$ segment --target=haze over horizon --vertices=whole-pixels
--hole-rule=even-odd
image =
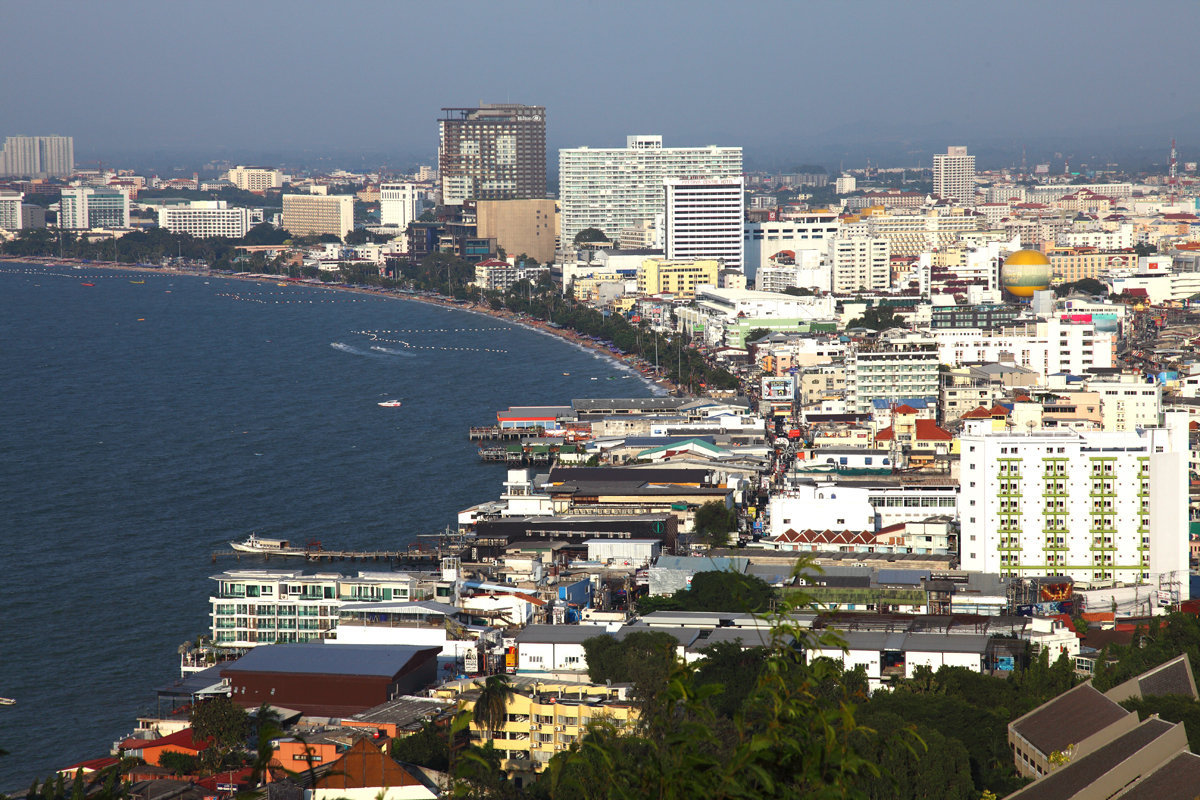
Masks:
[[[0,135],[72,134],[79,165],[138,156],[242,160],[364,154],[403,163],[432,162],[441,107],[517,101],[547,107],[549,155],[562,146],[621,146],[629,133],[661,133],[667,145],[742,145],[749,166],[787,167],[806,161],[859,167],[867,156],[884,165],[929,164],[929,153],[954,143],[970,145],[984,167],[1017,162],[1024,146],[1031,161],[1073,151],[1072,162],[1144,155],[1145,164],[1165,162],[1169,138],[1178,137],[1182,159],[1197,160],[1199,115],[1193,101],[1200,83],[1190,38],[1200,13],[1194,3],[1162,2],[1145,8],[1113,3],[999,4],[890,3],[804,4],[774,0],[741,6],[704,1],[643,6],[630,3],[580,5],[534,0],[468,6],[461,15],[440,4],[362,2],[339,6],[310,2],[214,2],[188,5],[135,2],[116,4],[22,3],[8,6],[0,44],[13,68],[0,86]]]

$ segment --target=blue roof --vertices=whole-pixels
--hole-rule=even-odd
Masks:
[[[302,643],[283,643],[256,647],[235,662],[223,668],[221,674],[241,672],[275,672],[297,674],[310,674],[374,676],[391,678],[404,669],[410,661],[426,653],[436,655],[442,648],[407,645],[377,645]]]
[[[893,406],[907,405],[914,409],[919,410],[928,408],[931,401],[927,398],[909,398],[893,400],[880,398],[872,400],[873,407],[877,409],[884,410]]]
[[[930,575],[930,570],[883,569],[879,569],[876,576],[877,584],[886,584],[919,585],[923,579],[928,579]]]

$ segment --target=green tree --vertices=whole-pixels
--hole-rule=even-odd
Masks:
[[[747,332],[744,338],[744,342],[748,345],[768,335],[772,332],[770,328],[753,328]]]
[[[676,659],[675,651],[679,641],[667,632],[646,630],[629,633],[621,639],[605,634],[585,640],[583,644],[587,660],[589,677],[593,682],[629,683],[633,685],[633,693],[640,702],[649,702],[665,685]]]
[[[201,755],[202,766],[208,769],[218,769],[234,749],[244,746],[251,731],[251,722],[247,712],[227,697],[219,696],[193,704],[190,717],[194,738],[199,741],[208,741],[210,745]]]
[[[854,328],[858,327],[867,328],[878,331],[904,326],[903,319],[896,316],[894,309],[890,305],[872,306],[864,309],[863,316],[850,321],[846,328]]]
[[[507,674],[497,674],[488,677],[481,686],[479,696],[475,703],[473,711],[474,719],[488,734],[489,738],[494,738],[497,732],[503,728],[507,719],[509,702],[516,692]]]
[[[700,506],[695,513],[694,522],[694,530],[696,534],[706,540],[714,547],[724,546],[728,543],[729,533],[736,529],[737,522],[736,513],[722,501],[711,501]]]
[[[393,740],[389,747],[389,755],[397,761],[417,765],[444,772],[449,768],[448,726],[426,720],[419,731]]]
[[[594,242],[604,242],[608,241],[608,237],[602,230],[593,227],[589,227],[578,232],[573,239],[574,244],[578,246],[583,243]]]
[[[159,760],[159,765],[168,770],[175,775],[196,775],[199,770],[199,759],[195,756],[178,752],[167,752],[162,754]]]

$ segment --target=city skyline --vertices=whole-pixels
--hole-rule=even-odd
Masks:
[[[437,7],[362,2],[346,10],[315,4],[264,3],[244,6],[218,2],[200,7],[15,5],[0,43],[15,62],[34,66],[25,79],[0,85],[0,135],[59,133],[76,137],[81,164],[142,153],[199,154],[238,160],[238,155],[370,152],[415,161],[436,155],[436,120],[441,107],[510,102],[546,106],[548,162],[560,147],[617,147],[629,133],[656,134],[682,146],[743,146],[750,164],[813,160],[835,168],[840,160],[870,157],[929,166],[929,155],[951,142],[968,144],[981,165],[1031,149],[1076,148],[1077,158],[1102,157],[1116,145],[1160,163],[1171,135],[1185,151],[1198,117],[1189,104],[1197,80],[1180,60],[1194,6],[1158,3],[1155,14],[1070,2],[1046,7],[1023,3],[988,8],[868,3],[854,7],[762,3],[735,11],[713,4],[663,5],[630,17],[628,4],[579,8],[534,1],[482,6],[471,26],[428,35],[445,24]],[[1153,43],[1125,61],[1097,57],[1097,43]],[[46,39],[28,31],[51,31],[55,48],[46,50]],[[601,26],[606,8],[621,26]]]

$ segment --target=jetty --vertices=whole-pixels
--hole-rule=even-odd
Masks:
[[[393,563],[436,566],[440,563],[440,559],[447,556],[457,556],[461,554],[461,548],[445,548],[411,547],[397,550],[328,550],[321,548],[308,549],[301,555],[282,556],[275,554],[277,558],[287,557],[292,558],[301,557],[308,562],[356,561],[385,561]],[[234,551],[216,551],[211,554],[214,564],[219,557],[233,556],[240,560],[244,557],[270,561],[273,555],[269,553],[246,553]]]

